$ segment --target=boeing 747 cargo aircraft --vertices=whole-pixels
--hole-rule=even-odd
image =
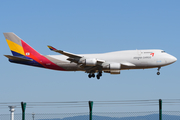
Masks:
[[[83,71],[89,74],[88,76],[89,78],[94,77],[96,72],[97,74],[96,76],[98,80],[102,76],[102,72],[106,73],[115,74],[120,74],[120,70],[139,69],[158,68],[157,76],[161,73],[159,71],[161,67],[174,63],[177,59],[173,56],[169,54],[162,50],[157,49],[141,50],[132,50],[120,51],[112,52],[97,54],[75,54],[63,51],[64,50],[59,50],[51,46],[48,46],[50,50],[61,54],[63,55],[43,55],[39,53],[30,46],[25,42],[13,33],[4,33],[5,38],[7,42],[12,53],[12,55],[3,55],[8,58],[10,62],[15,63],[33,66],[50,69],[62,71]]]

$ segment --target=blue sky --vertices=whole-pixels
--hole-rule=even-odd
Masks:
[[[139,0],[122,0],[120,1],[116,0],[112,1],[108,0],[90,1],[78,0],[74,1],[46,0],[38,0],[24,1],[21,0],[17,1],[1,1],[0,8],[0,46],[1,44],[0,51],[1,66],[0,73],[0,94],[1,98],[0,102],[43,102],[66,101],[90,101],[88,100],[99,101],[126,100],[163,99],[179,99],[180,90],[179,69],[179,61],[171,65],[162,68],[160,77],[156,75],[157,69],[121,71],[120,75],[103,74],[103,76],[100,80],[94,79],[89,79],[85,73],[81,72],[64,72],[32,67],[9,63],[7,59],[2,55],[11,54],[8,46],[3,35],[3,32],[13,32],[43,55],[58,54],[51,51],[47,48],[47,45],[55,46],[56,48],[77,54],[88,53],[100,53],[123,50],[148,49],[162,49],[176,57],[179,58],[180,20],[180,1],[176,0],[161,0],[157,1],[153,0],[149,1]],[[163,109],[170,110],[179,110],[179,108],[168,106]],[[0,109],[0,113],[9,113],[8,108]],[[131,108],[131,110],[138,111],[143,111],[145,108]],[[93,108],[97,111],[106,111],[105,109],[100,107],[101,108]],[[80,112],[88,109],[84,108],[82,109],[76,109],[75,112]],[[121,111],[121,109],[112,107],[111,110]],[[148,109],[151,110],[158,110],[158,106]],[[29,109],[28,112],[38,111],[36,109]],[[48,112],[47,108],[46,110],[40,110],[43,112]]]

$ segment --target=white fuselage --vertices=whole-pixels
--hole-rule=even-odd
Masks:
[[[159,67],[165,66],[173,63],[177,60],[175,57],[167,53],[166,53],[162,50],[155,50],[152,49],[148,50],[132,50],[122,51],[112,52],[100,54],[80,54],[78,55],[83,56],[86,58],[95,58],[100,60],[104,60],[107,63],[122,63],[121,70],[128,69],[143,69]],[[68,68],[69,71],[82,70],[76,63],[72,63],[67,60],[68,57],[67,57],[63,55],[48,55],[48,57],[56,59],[56,64],[62,67],[64,67]]]

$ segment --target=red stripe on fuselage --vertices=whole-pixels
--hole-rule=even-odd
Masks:
[[[25,54],[25,56],[26,56],[36,61],[42,65],[46,68],[50,69],[57,70],[65,71],[66,70],[62,68],[52,62],[48,59],[42,55],[40,54],[30,46],[22,40],[21,41]]]

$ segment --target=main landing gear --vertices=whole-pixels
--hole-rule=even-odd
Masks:
[[[101,75],[102,77],[102,72],[98,72],[97,77],[96,75],[97,79],[100,79]]]
[[[97,79],[101,79],[99,78],[102,76],[102,72],[98,72],[97,76],[96,74]],[[90,78],[93,77],[94,79],[95,75],[94,73],[89,73],[88,77]]]
[[[93,77],[94,79],[95,75],[94,73],[89,73],[88,77],[90,78]]]
[[[162,67],[158,67],[157,71],[158,69],[157,75],[160,75],[160,72],[159,72],[161,68]]]

